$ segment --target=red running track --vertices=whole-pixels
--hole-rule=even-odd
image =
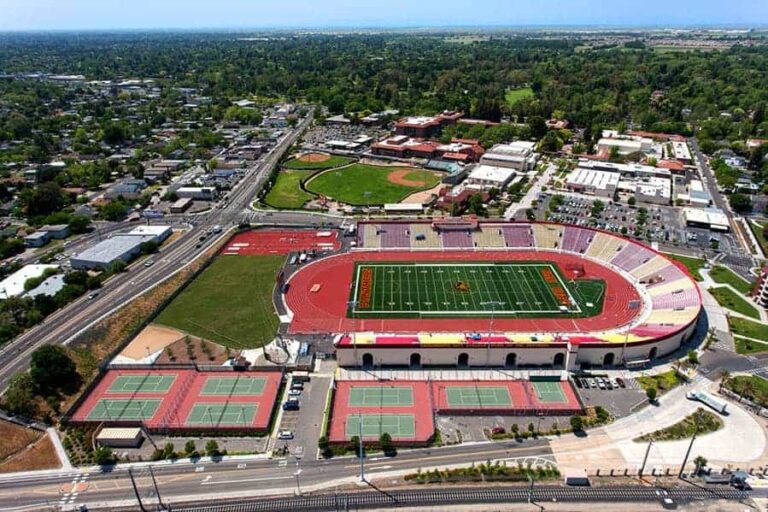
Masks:
[[[223,255],[278,255],[293,252],[317,250],[318,251],[338,251],[341,246],[337,231],[295,230],[257,230],[236,234],[221,251]]]
[[[588,318],[550,318],[530,319],[498,318],[494,319],[494,330],[500,332],[588,333],[616,328],[630,323],[643,309],[628,309],[629,301],[640,300],[640,295],[633,285],[619,274],[603,265],[570,254],[517,249],[508,251],[470,252],[464,251],[404,252],[359,252],[342,254],[318,260],[301,269],[289,279],[290,287],[285,296],[286,305],[294,314],[289,333],[310,333],[327,332],[334,333],[357,332],[407,333],[422,332],[486,332],[489,327],[489,320],[474,318],[412,319],[348,319],[346,312],[352,281],[355,262],[364,261],[543,261],[555,263],[567,277],[571,275],[565,270],[570,264],[583,265],[586,279],[603,279],[607,285],[602,314]],[[310,291],[317,283],[321,288],[315,292]]]

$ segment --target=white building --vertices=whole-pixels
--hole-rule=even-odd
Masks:
[[[516,175],[516,171],[512,168],[487,165],[480,164],[471,170],[464,183],[469,188],[476,188],[482,190],[487,190],[494,188],[503,191]]]
[[[722,211],[713,208],[709,209],[684,208],[682,214],[685,222],[687,226],[702,227],[717,231],[729,231],[730,229],[728,218]]]
[[[211,187],[182,187],[176,190],[176,193],[179,198],[190,198],[195,200],[212,201],[216,199],[218,194],[215,188]]]
[[[635,197],[638,202],[642,202],[663,205],[669,205],[672,197],[672,187],[670,179],[656,177],[652,177],[646,180],[641,180],[637,182],[635,189]]]
[[[480,163],[489,166],[504,167],[516,170],[522,172],[528,172],[534,169],[539,156],[535,151],[535,142],[517,141],[508,144],[499,144],[493,147],[481,157]]]
[[[38,278],[44,275],[45,272],[50,269],[58,269],[58,265],[26,265],[0,282],[0,300],[9,298],[19,296],[25,293],[24,285],[27,280],[33,278]]]
[[[603,130],[602,137],[598,142],[597,147],[597,153],[605,152],[609,153],[614,147],[617,148],[618,154],[622,156],[637,152],[648,152],[653,150],[654,142],[652,139],[638,136],[622,135],[614,130]]]
[[[121,236],[151,236],[156,243],[160,244],[168,238],[172,233],[172,227],[165,225],[142,225]]]
[[[578,168],[571,172],[566,180],[566,188],[569,190],[602,197],[612,198],[617,189],[621,177],[620,173],[592,169]]]
[[[692,158],[690,150],[686,142],[684,141],[673,141],[672,146],[674,157],[674,159],[688,165],[692,163]]]
[[[706,207],[710,205],[711,201],[711,197],[700,180],[691,180],[685,189],[681,190],[676,196],[677,199],[688,205]]]

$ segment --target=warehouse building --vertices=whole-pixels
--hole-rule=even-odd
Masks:
[[[96,443],[101,446],[116,448],[138,448],[142,443],[144,436],[140,427],[129,428],[111,428],[102,428],[96,437]]]
[[[724,231],[726,232],[730,230],[730,226],[728,218],[721,210],[713,208],[707,209],[684,208],[682,213],[686,226],[701,227],[716,231]]]
[[[49,269],[54,270],[58,269],[58,265],[26,265],[0,282],[0,299],[5,299],[22,295],[25,291],[24,285],[28,279],[38,278],[44,275]]]
[[[146,242],[155,241],[156,235],[118,235],[103,241],[87,249],[78,255],[71,258],[71,264],[73,269],[82,270],[107,270],[114,262],[121,261],[127,264],[141,253],[141,245]]]
[[[566,181],[566,188],[571,191],[608,198],[612,198],[616,192],[621,177],[619,173],[615,172],[578,168],[570,173]]]
[[[493,188],[503,191],[510,183],[516,174],[515,170],[510,168],[493,166],[480,164],[470,170],[465,182],[466,187],[470,188],[474,188],[487,191]]]
[[[129,232],[120,236],[149,236],[153,237],[153,241],[159,245],[172,235],[172,227],[165,225],[143,225],[135,228]]]
[[[516,170],[520,172],[528,172],[534,169],[539,156],[535,151],[535,143],[524,141],[516,141],[508,144],[497,144],[484,154],[480,160],[481,164],[498,167],[504,167]]]

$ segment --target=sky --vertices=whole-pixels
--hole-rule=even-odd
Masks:
[[[478,26],[658,26],[662,27],[720,25],[768,26],[768,0],[382,0],[110,0],[0,0],[0,31],[37,30],[170,29],[242,28],[403,27]]]

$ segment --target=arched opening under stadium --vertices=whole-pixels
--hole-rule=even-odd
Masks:
[[[457,366],[460,368],[468,368],[469,366],[469,355],[466,353],[460,353],[458,357]]]
[[[553,362],[553,366],[558,367],[560,367],[564,365],[565,355],[562,353],[556,353],[554,357]]]
[[[364,353],[362,357],[362,367],[365,369],[371,369],[373,366],[373,358],[372,354],[368,353]]]
[[[657,357],[658,353],[658,348],[656,347],[654,347],[649,351],[648,358],[651,360],[655,359]]]
[[[418,353],[412,353],[410,356],[410,367],[414,368],[418,368],[421,367],[421,355]]]
[[[612,366],[614,363],[615,358],[615,354],[612,352],[608,352],[610,353],[605,354],[603,360],[603,366]]]
[[[514,353],[510,353],[506,355],[505,363],[505,367],[510,368],[516,366],[516,354]]]

